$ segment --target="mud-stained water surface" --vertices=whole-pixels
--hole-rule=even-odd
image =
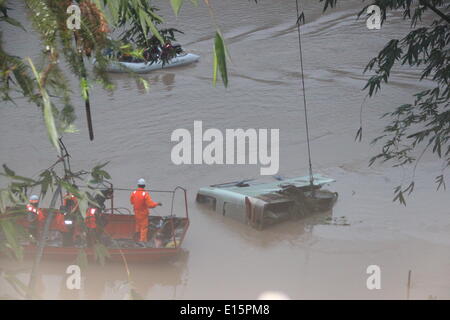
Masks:
[[[396,68],[391,81],[375,98],[368,100],[363,111],[364,141],[356,144],[354,137],[359,125],[360,107],[365,95],[361,90],[367,78],[362,72],[365,65],[389,39],[403,36],[410,26],[402,20],[400,14],[393,14],[380,31],[368,31],[363,20],[355,20],[362,7],[361,1],[348,1],[324,15],[319,1],[303,1],[307,17],[303,32],[305,75],[312,141],[312,156],[314,171],[337,179],[329,188],[340,194],[331,216],[324,214],[298,221],[281,224],[261,232],[203,209],[194,202],[197,188],[215,183],[258,177],[260,168],[255,165],[174,165],[171,161],[171,132],[179,127],[193,131],[193,120],[202,120],[204,128],[280,128],[280,174],[286,176],[307,175],[307,157],[302,100],[299,94],[299,64],[294,1],[263,1],[259,3],[226,0],[213,2],[231,56],[229,89],[212,86],[212,43],[214,29],[205,6],[194,8],[187,4],[176,21],[166,0],[156,2],[171,25],[186,32],[178,38],[186,49],[202,57],[195,65],[154,72],[144,76],[152,85],[148,94],[126,75],[112,75],[118,90],[111,95],[96,87],[92,93],[93,117],[95,128],[95,142],[89,142],[82,103],[77,99],[79,133],[63,137],[72,157],[72,167],[89,168],[100,162],[110,161],[108,169],[116,186],[133,187],[138,177],[144,177],[154,189],[172,189],[179,184],[187,188],[191,225],[183,246],[185,252],[173,263],[130,265],[131,275],[137,291],[147,299],[251,299],[268,290],[282,291],[292,299],[333,298],[381,299],[405,298],[408,270],[412,271],[411,299],[450,298],[450,198],[447,191],[435,192],[434,176],[439,174],[440,163],[425,156],[416,172],[416,189],[405,207],[391,201],[394,187],[410,178],[411,170],[396,169],[380,164],[368,168],[368,160],[378,150],[368,143],[381,132],[385,123],[379,117],[399,104],[412,102],[412,94],[430,84],[415,81],[417,72],[410,69]],[[0,162],[25,175],[31,176],[54,161],[54,153],[47,139],[39,110],[18,99],[18,106],[3,106],[0,110]],[[38,285],[41,297],[53,299],[75,299],[79,298],[122,299],[128,293],[126,271],[122,264],[100,266],[92,265],[83,273],[81,290],[66,290],[66,263],[44,262]],[[26,33],[8,27],[4,35],[9,51],[21,56],[39,57],[38,44],[32,32]],[[381,267],[381,290],[368,290],[366,267],[375,264]],[[19,278],[26,281],[30,262],[19,265],[2,260],[3,266],[17,270]],[[15,3],[12,15],[24,21],[26,11]],[[0,279],[0,295],[15,295],[8,285]],[[128,206],[128,193],[117,194],[117,205]],[[167,205],[153,211],[162,215],[169,209]]]

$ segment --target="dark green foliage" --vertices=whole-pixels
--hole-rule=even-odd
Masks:
[[[139,0],[137,1],[123,2],[119,3],[117,28],[125,28],[121,35],[121,39],[126,43],[130,42],[135,44],[141,48],[146,48],[150,46],[150,40],[153,36],[158,39],[161,44],[165,43],[164,39],[155,27],[163,22],[162,18],[155,13],[159,10],[150,4],[150,2],[145,0]]]
[[[450,79],[450,2],[442,0],[376,0],[369,3],[359,12],[358,16],[365,14],[367,7],[373,4],[380,6],[382,14],[382,22],[386,22],[386,12],[390,10],[403,10],[403,18],[410,21],[411,31],[401,39],[392,39],[385,46],[367,65],[364,71],[372,74],[364,88],[368,91],[368,95],[372,96],[380,90],[383,83],[388,83],[394,65],[405,65],[422,71],[418,80],[431,80],[434,84],[433,88],[421,91],[414,95],[414,102],[392,107],[392,111],[383,116],[388,122],[382,135],[374,139],[372,143],[382,143],[381,151],[370,159],[370,166],[377,161],[390,162],[396,167],[414,163],[414,170],[425,152],[430,152],[442,161],[442,174],[435,178],[438,188],[445,188],[445,173],[450,165],[450,107],[449,103],[450,91],[449,83]],[[410,194],[414,188],[414,172],[412,182],[405,188],[401,186],[396,187],[394,200],[405,204],[404,194]],[[416,28],[424,13],[428,13],[434,18],[429,26]],[[337,5],[337,0],[320,0],[324,5],[324,11]],[[356,134],[356,140],[362,140],[362,126]]]

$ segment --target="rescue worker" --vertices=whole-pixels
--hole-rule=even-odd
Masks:
[[[63,211],[65,211],[70,214],[75,212],[78,207],[78,200],[72,193],[68,192],[64,195],[63,200]]]
[[[32,195],[30,198],[29,203],[26,207],[29,213],[28,218],[29,223],[30,221],[29,229],[32,236],[37,239],[39,232],[43,230],[47,214],[45,210],[39,208],[39,197],[36,195]],[[52,222],[50,226],[50,230],[54,230],[62,232],[64,235],[68,230],[65,224],[64,214],[60,212],[55,212],[53,218]]]
[[[135,215],[135,230],[137,234],[139,234],[138,242],[147,242],[148,238],[148,227],[149,223],[148,218],[150,212],[149,209],[158,206],[162,206],[162,204],[158,202],[154,202],[151,197],[149,193],[145,191],[145,187],[146,183],[142,178],[138,180],[138,188],[134,191],[132,193],[130,197],[130,201],[133,206]]]
[[[86,212],[85,223],[87,230],[87,242],[88,246],[92,246],[94,245],[96,241],[100,241],[101,239],[103,223],[99,208],[93,207],[89,207]]]
[[[63,233],[63,240],[64,246],[72,246],[75,235],[76,237],[75,226],[75,222],[77,219],[78,214],[77,212],[79,205],[78,199],[75,196],[75,195],[67,191],[63,198],[63,204],[61,208],[61,213],[62,217],[58,216],[60,215],[55,216],[55,219],[58,219],[59,226],[58,230]],[[62,227],[62,223],[64,224],[64,228]],[[75,185],[74,188],[78,189]]]
[[[29,200],[29,204],[26,205],[27,213],[28,211],[27,219],[29,223],[29,227],[28,228],[31,235],[34,239],[37,239],[38,231],[38,221],[43,219],[42,218],[43,214],[41,209],[38,208],[39,204],[39,197],[36,195],[32,195]]]
[[[161,49],[160,57],[163,63],[164,64],[168,62],[169,60],[175,56],[175,50],[174,50],[172,45],[170,42],[166,42],[161,48],[160,51]]]

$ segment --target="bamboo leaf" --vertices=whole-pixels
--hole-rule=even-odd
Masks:
[[[23,257],[23,249],[21,245],[19,243],[17,238],[17,234],[13,224],[12,221],[7,220],[3,220],[0,225],[1,225],[3,232],[4,235],[6,239],[7,245],[14,253],[15,257],[20,261]]]
[[[110,161],[107,161],[107,162],[97,165],[91,170],[94,171],[95,171],[103,168],[108,165]]]
[[[144,87],[145,90],[148,94],[149,90],[149,82],[145,79],[141,77],[140,76],[139,80]]]
[[[89,206],[88,205],[88,200],[86,196],[82,196],[79,200],[78,202],[79,204],[79,209],[81,214],[83,218],[83,220],[86,216],[86,212]]]
[[[47,92],[44,87],[42,87],[40,76],[35,67],[31,59],[27,58],[32,70],[38,84],[40,93],[43,101],[44,115],[44,120],[47,130],[50,141],[57,150],[58,154],[60,154],[60,146],[58,142],[58,133],[56,127],[55,120],[53,114],[51,102]]]
[[[12,25],[20,28],[24,31],[26,31],[26,30],[20,22],[15,19],[14,19],[10,17],[2,17],[1,16],[0,21],[4,21]]]
[[[355,141],[357,141],[361,142],[362,138],[362,127],[360,127],[357,132],[355,137]]]
[[[94,249],[94,254],[95,258],[102,266],[105,264],[106,258],[109,258],[110,256],[108,249],[102,244],[100,243],[95,243],[93,247]]]
[[[37,299],[41,298],[35,293],[30,291],[27,285],[24,283],[13,274],[9,273],[11,272],[6,272],[4,276],[4,278],[11,286],[17,293],[23,297],[30,296],[36,299]]]
[[[144,13],[144,17],[147,22],[147,24],[149,27],[153,35],[155,35],[162,45],[163,43],[164,45],[164,40],[163,38],[156,27],[151,19],[145,14]]]
[[[81,192],[71,184],[68,182],[64,180],[60,180],[59,183],[62,187],[62,188],[67,190],[68,192],[72,194],[77,198],[81,198],[82,196],[82,192]]]
[[[89,96],[89,86],[88,82],[86,78],[82,77],[80,80],[80,87],[82,96],[85,101],[88,100]]]
[[[213,86],[216,86],[217,81],[218,65],[218,61],[215,48],[214,46],[213,51]]]
[[[9,201],[8,202],[9,195],[8,190],[1,190],[0,193],[0,208],[1,212],[5,212],[7,205]]]
[[[183,4],[183,0],[171,0],[171,5],[174,13],[176,17],[177,16],[179,15],[179,12]]]
[[[5,165],[7,164],[3,164],[4,172],[5,170],[6,175],[11,176],[15,176],[15,172],[10,169]]]
[[[214,43],[214,51],[217,61],[218,68],[220,72],[223,84],[226,88],[228,85],[228,79],[226,63],[226,51],[223,38],[221,34],[217,30]]]
[[[145,12],[141,11],[139,11],[139,16],[141,28],[142,28],[144,36],[145,34],[146,36],[148,32],[145,16],[146,15]]]
[[[82,269],[84,269],[88,266],[88,262],[87,255],[84,249],[80,249],[77,256],[76,260],[76,264]]]
[[[157,15],[154,11],[149,11],[148,13],[156,20],[161,23],[165,22],[164,21],[164,20],[161,16]]]
[[[133,288],[130,289],[130,294],[131,300],[144,300],[144,298]]]

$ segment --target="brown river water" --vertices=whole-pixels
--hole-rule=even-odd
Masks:
[[[188,189],[191,225],[183,245],[185,252],[174,263],[131,265],[131,276],[137,291],[147,299],[255,299],[264,291],[281,291],[293,299],[405,299],[408,270],[412,270],[411,299],[450,299],[450,198],[447,191],[435,192],[434,176],[439,174],[441,164],[426,155],[416,171],[416,189],[405,207],[392,202],[394,187],[411,177],[411,169],[392,168],[387,164],[368,167],[369,158],[379,150],[369,142],[380,133],[385,123],[379,116],[398,105],[412,101],[412,94],[430,85],[416,80],[417,71],[396,67],[391,80],[375,98],[368,99],[363,111],[364,136],[362,143],[353,142],[359,125],[360,107],[365,95],[362,89],[368,76],[362,74],[365,65],[389,39],[402,37],[410,26],[395,12],[379,31],[367,30],[364,19],[355,20],[362,7],[361,1],[343,1],[339,7],[324,14],[318,1],[302,1],[306,11],[306,24],[303,29],[304,64],[314,171],[337,179],[329,188],[340,193],[332,214],[346,225],[326,224],[322,215],[299,221],[284,223],[263,231],[256,231],[243,224],[204,210],[194,202],[197,188],[215,183],[259,177],[258,165],[174,165],[171,161],[171,132],[179,127],[193,131],[193,120],[202,120],[204,128],[280,128],[280,174],[286,176],[306,175],[308,168],[302,97],[299,93],[300,80],[297,35],[295,27],[295,1],[268,0],[264,1],[221,0],[212,2],[232,59],[229,65],[230,84],[228,89],[212,86],[212,46],[214,27],[204,4],[195,9],[187,1],[176,21],[167,1],[154,1],[169,24],[184,31],[178,38],[187,50],[200,55],[200,61],[193,65],[145,74],[151,85],[148,94],[126,75],[111,75],[118,89],[111,95],[96,86],[91,94],[95,132],[95,142],[89,142],[81,99],[76,98],[79,133],[66,135],[64,141],[71,151],[73,168],[90,168],[99,162],[110,161],[108,168],[115,186],[133,188],[138,178],[143,177],[156,189],[171,189],[180,184]],[[31,176],[54,161],[55,157],[47,138],[39,110],[18,99],[18,106],[5,105],[0,108],[0,161],[23,175]],[[120,264],[92,265],[83,273],[81,290],[69,290],[65,287],[67,263],[43,262],[38,291],[42,297],[52,299],[123,299],[128,291],[124,266]],[[39,45],[34,33],[6,27],[4,35],[8,50],[22,57],[31,56],[38,60]],[[381,269],[381,290],[368,290],[366,267],[377,264]],[[20,279],[27,281],[30,263],[17,264],[2,260],[2,264],[17,271]],[[13,16],[24,22],[26,12],[20,3],[14,4]],[[15,294],[4,280],[0,280],[0,296]],[[154,193],[153,198],[167,204],[153,212],[165,214],[169,206],[169,201]],[[117,206],[128,206],[128,192],[118,194]],[[74,92],[79,90],[73,80]]]

